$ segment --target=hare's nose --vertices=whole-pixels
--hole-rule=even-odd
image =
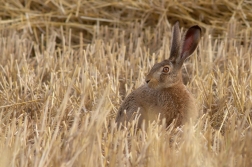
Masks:
[[[148,84],[150,80],[146,80],[147,85]]]

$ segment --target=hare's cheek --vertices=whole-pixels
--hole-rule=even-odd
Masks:
[[[168,79],[168,75],[163,74],[163,75],[160,76],[160,83],[166,83]]]

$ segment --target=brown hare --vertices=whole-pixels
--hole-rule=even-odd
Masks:
[[[182,66],[185,59],[189,57],[196,49],[201,37],[201,28],[196,25],[189,28],[181,40],[179,25],[178,21],[176,22],[173,28],[173,34],[172,38],[170,55],[169,59],[163,61],[154,65],[146,77],[146,83],[140,87],[129,94],[123,102],[119,109],[116,119],[118,126],[122,123],[123,124],[133,120],[136,116],[136,112],[140,114],[137,126],[139,129],[144,119],[147,124],[150,120],[151,121],[157,120],[157,118],[164,119],[167,126],[171,124],[175,118],[176,122],[176,126],[183,124],[191,118],[196,118],[198,112],[194,98],[183,83],[182,78]]]

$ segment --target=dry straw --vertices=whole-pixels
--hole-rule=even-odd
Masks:
[[[195,166],[218,167],[252,166],[252,133],[251,129],[252,109],[252,60],[251,5],[250,1],[128,1],[55,1],[51,0],[45,1],[33,0],[27,1],[7,0],[0,2],[0,53],[1,57],[0,66],[1,71],[0,76],[0,166],[159,166]],[[153,123],[147,131],[137,131],[132,127],[121,131],[117,131],[114,121],[115,114],[124,97],[134,89],[143,84],[145,75],[154,63],[166,59],[170,49],[171,26],[176,20],[180,20],[181,26],[186,28],[194,24],[201,26],[204,30],[204,34],[198,49],[187,62],[184,68],[184,81],[197,100],[201,114],[197,122],[193,127],[185,126],[175,129],[171,126],[166,129],[159,125]]]

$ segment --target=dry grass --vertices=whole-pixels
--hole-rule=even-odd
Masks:
[[[0,11],[0,53],[1,57],[0,90],[0,153],[0,166],[159,166],[194,166],[219,167],[252,166],[252,121],[252,48],[251,27],[252,18],[250,1],[219,1],[214,3],[210,1],[190,1],[186,2],[174,1],[98,1],[54,1],[50,0],[43,2],[36,0],[27,1],[1,0]],[[199,103],[201,115],[194,127],[186,126],[176,129],[171,126],[167,129],[154,124],[146,131],[136,132],[132,127],[127,130],[117,131],[114,122],[114,117],[123,98],[130,92],[142,84],[145,75],[154,63],[168,57],[171,33],[171,23],[178,19],[185,28],[197,23],[204,28],[204,34],[197,51],[187,62],[185,69],[185,81]]]

